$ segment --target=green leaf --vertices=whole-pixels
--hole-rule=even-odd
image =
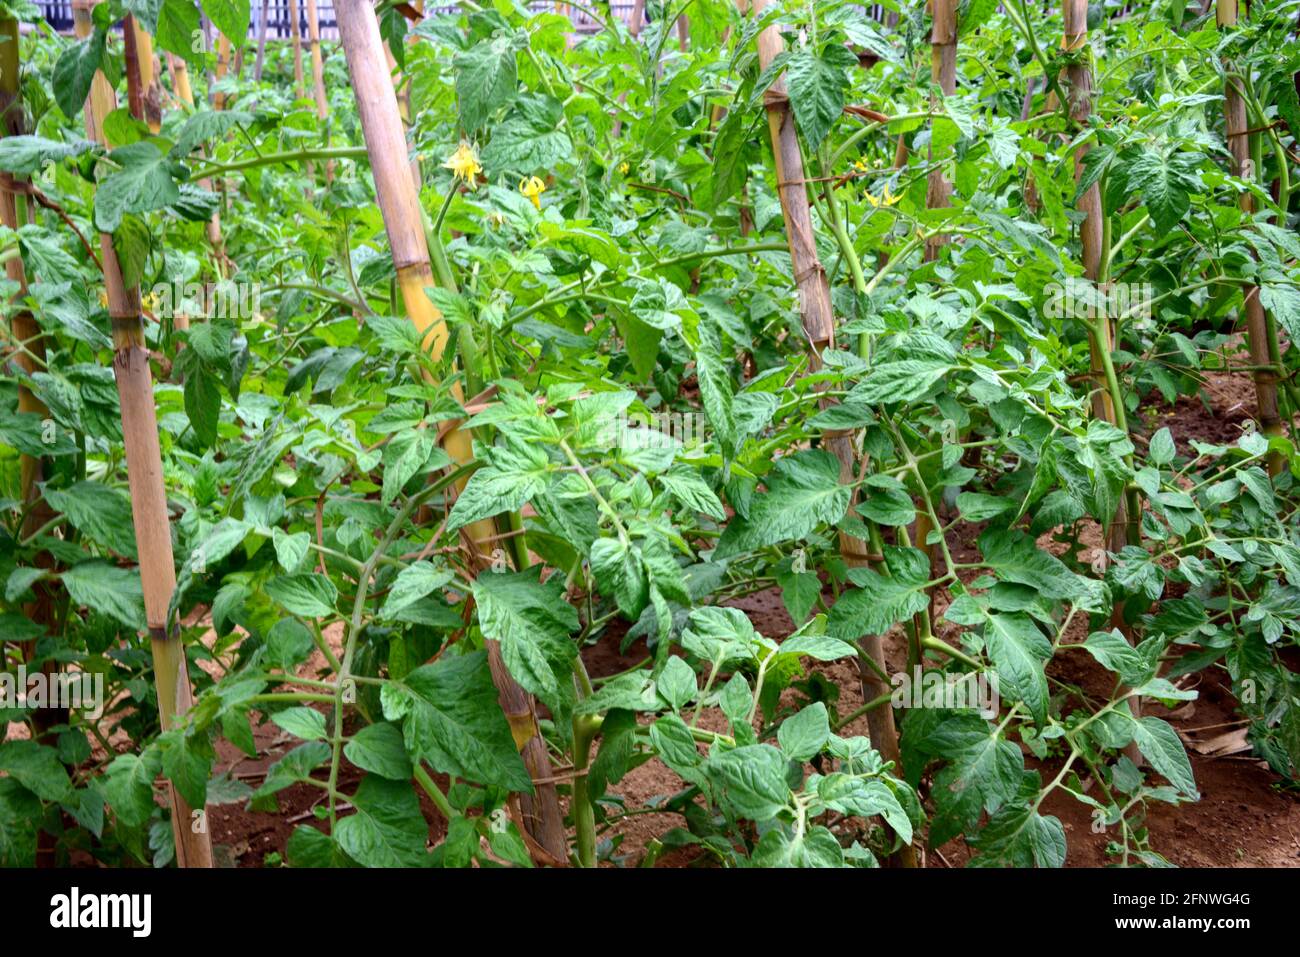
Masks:
[[[70,142],[59,142],[32,135],[19,135],[0,138],[0,169],[23,175],[30,175],[37,172],[48,163],[76,157],[93,148],[94,144],[85,140],[77,140]]]
[[[1152,674],[1152,663],[1134,647],[1116,630],[1107,632],[1095,632],[1089,635],[1083,645],[1102,666],[1114,672],[1127,684],[1140,684]]]
[[[696,370],[702,404],[724,454],[731,455],[735,453],[739,437],[731,378],[720,356],[712,348],[702,347],[696,353]]]
[[[0,772],[4,772],[45,801],[58,801],[68,797],[72,788],[71,783],[55,749],[29,740],[16,740],[0,744]]]
[[[204,48],[202,43],[195,40],[203,35],[198,6],[191,0],[163,0],[157,19],[157,28],[154,35],[159,47],[184,59],[192,65],[202,68],[204,59]]]
[[[836,868],[844,866],[844,851],[833,832],[820,824],[799,832],[784,827],[774,828],[765,832],[754,851],[752,861],[755,866],[767,868],[810,868],[815,867]]]
[[[689,728],[676,713],[661,717],[651,725],[650,734],[651,743],[659,757],[668,768],[689,783],[706,787],[707,781],[703,766],[704,761],[697,749]]]
[[[184,407],[195,434],[204,448],[211,448],[217,440],[222,398],[221,393],[221,377],[209,363],[205,362],[197,349],[187,349],[180,353],[176,361],[177,370],[184,378]]]
[[[475,582],[473,590],[478,609],[479,624],[484,636],[500,643],[504,661],[512,676],[529,692],[544,697],[555,695],[559,690],[559,676],[567,676],[571,661],[577,653],[577,646],[570,636],[580,628],[577,613],[564,599],[564,589],[560,577],[553,576],[544,584],[539,579],[540,565],[517,573],[482,574]]]
[[[349,858],[334,839],[317,828],[301,823],[294,830],[286,843],[286,857],[291,867],[312,868],[326,868],[353,867],[357,864]]]
[[[287,573],[292,573],[301,565],[311,543],[311,534],[305,531],[290,534],[277,527],[272,530],[272,539],[278,562],[281,568]]]
[[[123,167],[101,182],[95,192],[95,219],[97,228],[104,232],[114,232],[121,223],[125,214],[146,212],[166,207],[180,200],[180,192],[170,172],[170,159],[152,142],[138,142],[113,150],[109,159]]]
[[[821,591],[821,582],[816,574],[809,572],[796,573],[791,570],[788,563],[783,562],[774,570],[774,576],[782,592],[782,598],[788,612],[796,625],[801,625],[807,618]]]
[[[721,803],[731,808],[738,816],[761,822],[768,821],[790,805],[791,793],[785,778],[786,758],[778,749],[766,744],[754,744],[711,755],[706,764],[708,776],[715,786]]]
[[[598,539],[592,543],[590,554],[590,565],[601,593],[613,597],[621,611],[630,619],[636,620],[649,602],[649,580],[639,551],[624,537]]]
[[[161,769],[161,756],[156,748],[148,748],[141,755],[127,754],[118,755],[107,767],[103,783],[106,800],[120,822],[129,827],[139,827],[148,822],[155,808],[153,797],[153,784]]]
[[[1198,796],[1192,767],[1182,743],[1173,727],[1161,719],[1151,716],[1147,716],[1135,721],[1130,718],[1134,739],[1138,748],[1154,769],[1163,776],[1182,793],[1193,798]]]
[[[215,27],[236,47],[243,46],[248,35],[251,17],[250,0],[202,0],[202,6]]]
[[[45,497],[51,506],[66,516],[71,523],[88,536],[117,554],[133,559],[137,557],[130,498],[125,492],[99,482],[81,481],[66,490],[45,488]]]
[[[767,479],[768,493],[753,497],[747,518],[734,517],[718,541],[715,557],[723,558],[788,540],[805,538],[822,523],[835,524],[845,515],[852,490],[839,482],[840,463],[831,453],[819,449],[803,451],[781,458]]]
[[[335,839],[350,857],[366,867],[427,867],[429,856],[426,849],[428,838],[428,825],[421,814],[418,799],[409,783],[389,780],[372,774],[363,779],[351,801],[356,813],[339,820],[335,828]]]
[[[492,176],[503,174],[526,176],[551,170],[573,155],[572,141],[558,126],[563,112],[561,104],[547,97],[525,96],[516,101],[515,110],[493,129],[490,141],[480,154],[482,163]]]
[[[845,94],[850,85],[847,70],[858,65],[857,56],[842,43],[833,41],[827,44],[818,52],[807,46],[800,49],[787,61],[787,76],[790,100],[799,129],[803,134],[810,152],[815,153],[841,113],[845,102]]]
[[[484,652],[442,659],[409,672],[403,679],[385,684],[381,692],[384,717],[402,723],[406,748],[413,757],[428,761],[436,770],[479,784],[497,786],[519,791],[530,791],[531,782],[499,703]]]
[[[1168,427],[1159,429],[1152,437],[1149,446],[1149,454],[1152,462],[1157,465],[1164,466],[1172,462],[1176,453],[1176,446]]]
[[[88,39],[73,43],[63,50],[55,64],[53,74],[53,86],[56,102],[67,117],[74,119],[81,111],[89,94],[95,73],[99,68],[105,53],[106,41],[106,31],[97,28]]]
[[[926,609],[930,603],[925,587],[930,577],[929,557],[919,549],[908,547],[884,546],[883,553],[887,575],[867,568],[850,568],[849,579],[859,587],[844,592],[832,608],[828,620],[829,634],[848,640],[854,640],[866,634],[882,634],[894,625]]]
[[[851,396],[854,400],[872,404],[906,402],[919,398],[936,382],[950,372],[952,368],[950,363],[934,359],[908,359],[875,365],[865,379],[851,391]]]
[[[172,730],[158,738],[162,748],[162,769],[164,774],[172,780],[177,790],[191,807],[202,808],[206,803],[207,785],[210,778],[215,757],[213,746],[207,732]]]
[[[384,721],[362,728],[344,747],[344,753],[350,762],[362,769],[392,780],[407,781],[412,777],[413,768],[405,748],[402,734],[396,725]]]
[[[656,680],[656,689],[659,695],[673,711],[679,711],[697,695],[697,680],[694,672],[684,659],[672,655]]]
[[[380,613],[380,617],[390,617],[445,585],[454,578],[454,573],[444,568],[440,568],[427,561],[422,560],[414,563],[401,570],[391,586],[387,597]]]
[[[902,483],[886,476],[869,476],[864,483],[864,499],[855,509],[866,518],[879,524],[892,527],[910,525],[916,519],[916,508]]]
[[[143,630],[146,626],[142,589],[139,573],[133,569],[122,568],[102,562],[93,561],[79,564],[63,573],[61,580],[73,601],[113,618],[129,628],[138,631]]]
[[[546,490],[549,483],[549,462],[544,451],[533,446],[513,445],[497,450],[492,464],[475,472],[455,502],[448,519],[448,530],[455,530],[479,520],[505,512],[515,511]]]
[[[1001,530],[991,529],[980,536],[979,543],[986,564],[1004,581],[1026,585],[1037,590],[1045,598],[1067,600],[1080,597],[1085,593],[1085,587],[1077,575],[1072,572],[1056,557],[1036,547],[1032,538],[1016,530]]]
[[[986,521],[1016,507],[1016,503],[1012,499],[971,492],[960,492],[957,498],[958,508],[964,520],[972,523]]]
[[[1200,188],[1199,179],[1191,173],[1201,154],[1171,154],[1144,147],[1125,167],[1129,185],[1140,193],[1158,233],[1164,234],[1173,230],[1186,214],[1190,206],[1190,194]]]
[[[504,36],[481,42],[467,51],[457,53],[453,61],[456,72],[455,86],[462,127],[471,134],[482,128],[495,111],[510,104],[517,93],[517,77],[516,54],[518,44],[515,36]]]
[[[925,757],[941,757],[950,763],[935,775],[932,791],[937,812],[931,828],[930,840],[937,845],[975,829],[982,812],[993,813],[1016,797],[1024,772],[1023,755],[1015,744],[998,736],[986,722],[975,715],[932,712],[913,712],[904,724],[902,743],[910,780],[915,781],[910,769],[923,767]],[[932,726],[926,734],[926,719],[930,719]],[[918,751],[922,760],[913,760]]]
[[[270,768],[262,784],[253,794],[254,799],[266,797],[310,777],[313,770],[322,765],[331,758],[331,746],[324,741],[308,741],[292,749]]]
[[[984,828],[970,839],[970,843],[980,853],[971,863],[986,866],[1058,868],[1064,866],[1067,846],[1063,826],[1055,816],[1042,816],[1029,805],[1014,804],[1008,805],[992,816]]]
[[[291,613],[307,618],[329,617],[335,614],[335,603],[338,597],[337,588],[328,577],[313,572],[275,577],[266,583],[265,590],[267,595]]]
[[[296,706],[272,714],[271,719],[276,725],[298,738],[308,741],[323,740],[328,737],[324,714],[308,706]]]
[[[1048,702],[1048,689],[1044,666],[1045,661],[1051,657],[1051,644],[1027,613],[989,614],[984,632],[985,643],[1000,683],[1000,690],[1024,702],[1036,722],[1041,725],[1046,721]]]
[[[781,751],[790,759],[802,762],[809,760],[824,748],[830,736],[829,718],[825,703],[818,701],[800,711],[783,722],[778,729],[778,741]]]
[[[16,780],[9,778],[0,778],[0,866],[30,868],[35,866],[37,840],[43,811],[40,800]]]
[[[429,429],[417,429],[396,433],[384,447],[383,456],[384,473],[383,477],[382,498],[383,503],[391,502],[411,478],[422,470],[426,472],[441,468],[450,463],[450,459],[445,452],[438,448],[435,431]]]
[[[719,521],[724,520],[726,516],[722,504],[712,489],[698,473],[685,468],[671,470],[658,476],[657,480],[666,488],[687,508],[703,513]]]

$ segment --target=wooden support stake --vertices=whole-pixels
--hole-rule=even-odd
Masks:
[[[821,368],[823,351],[834,344],[835,323],[827,274],[818,257],[805,182],[806,176],[792,112],[783,75],[766,90],[765,103],[776,168],[775,172],[798,295],[802,325],[808,346],[810,372]],[[884,759],[902,768],[897,733],[891,708],[879,707],[867,712],[871,742]],[[855,480],[857,459],[850,432],[827,433],[823,444],[840,460],[840,480],[846,484]],[[767,26],[758,36],[759,70],[765,70],[786,48],[778,24]],[[866,544],[842,531],[839,536],[841,556],[849,566],[860,566],[869,562]],[[865,702],[892,690],[876,671],[863,662],[859,670]],[[862,638],[863,648],[882,673],[888,672],[881,635],[869,635]],[[905,845],[900,853],[900,862],[909,867],[916,864],[912,848]],[[760,18],[770,0],[752,0],[752,16]]]
[[[931,57],[931,81],[947,96],[954,95],[956,82],[957,25],[957,0],[931,0],[932,16]],[[926,201],[927,209],[949,207],[952,188],[941,169],[933,169],[928,175]],[[926,242],[924,255],[927,262],[937,258],[939,248],[947,242],[947,237],[941,234],[930,237]],[[932,108],[937,110],[939,102],[936,96],[931,98]],[[933,162],[933,146],[929,155]]]
[[[26,131],[20,88],[20,38],[17,19],[5,18],[0,19],[0,137],[23,135]],[[48,476],[45,458],[20,454],[20,495],[27,510],[21,528],[23,537],[32,536],[57,516],[42,496],[40,485]],[[13,359],[28,377],[45,369],[46,342],[42,330],[29,310],[21,309],[11,316],[10,329],[13,341],[23,347],[13,353]],[[23,606],[24,615],[47,635],[56,635],[56,612],[61,590],[52,581],[40,581],[33,584],[34,601]],[[0,173],[0,223],[15,231],[21,226],[16,197],[21,179],[8,173]],[[51,707],[36,709],[31,716],[36,739],[45,740],[47,728],[67,722],[67,709]],[[46,418],[50,413],[39,399],[21,379],[18,385],[18,411]],[[55,837],[42,829],[37,836],[36,861],[37,867],[55,867]],[[20,301],[27,296],[27,277],[21,256],[5,262],[6,277],[17,284],[15,299]],[[35,566],[53,571],[56,562],[50,553],[44,550],[35,556]],[[36,653],[36,640],[24,642],[21,649],[25,661],[32,662]],[[57,662],[48,661],[41,665],[42,674],[52,675],[61,670]],[[4,646],[0,641],[0,668],[4,663]]]
[[[435,284],[418,199],[410,173],[405,139],[395,91],[387,73],[383,46],[374,9],[369,0],[336,0],[337,19],[380,205],[405,306],[432,358],[441,358],[450,336],[442,316],[425,293],[425,288]],[[531,697],[507,674],[497,642],[487,641],[489,662],[503,708],[533,781],[542,782],[554,777]],[[538,783],[531,794],[519,794],[521,827],[553,863],[561,864],[567,861],[567,843],[555,783]],[[456,463],[473,461],[470,433],[454,427],[444,435],[443,446]],[[468,533],[481,556],[490,555],[495,528],[486,520],[469,526]]]
[[[164,730],[175,728],[193,703],[184,648],[177,628],[168,619],[168,608],[176,580],[151,373],[138,287],[125,284],[111,234],[100,234],[100,244],[114,345],[113,368],[118,387],[128,475],[146,616],[151,643],[160,720]],[[169,780],[167,787],[177,862],[180,867],[212,867],[212,857],[206,809],[194,814]],[[87,138],[105,145],[103,119],[116,108],[116,94],[101,71],[96,72],[85,108]],[[99,0],[74,0],[74,30],[83,39],[92,33],[92,9]]]
[[[1281,436],[1283,431],[1279,407],[1277,378],[1272,369],[1269,323],[1256,285],[1242,286],[1245,317],[1245,328],[1257,403],[1257,418],[1260,429],[1266,436]],[[1255,177],[1245,99],[1241,87],[1241,79],[1235,75],[1236,66],[1226,60],[1224,64],[1226,75],[1224,109],[1226,141],[1232,157],[1232,174],[1247,181]],[[1216,23],[1219,28],[1235,27],[1239,19],[1238,0],[1216,0]],[[1248,192],[1242,192],[1239,199],[1240,209],[1249,214],[1255,211],[1254,196]],[[1267,461],[1269,475],[1278,475],[1283,464],[1281,456],[1270,452]]]

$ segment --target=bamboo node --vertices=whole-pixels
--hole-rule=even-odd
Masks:
[[[789,103],[789,99],[784,89],[769,87],[763,94],[764,105],[771,108],[785,107]]]

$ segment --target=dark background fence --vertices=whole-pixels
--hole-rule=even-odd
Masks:
[[[290,5],[289,0],[269,0],[264,9],[261,0],[252,0],[252,6],[249,36],[255,40],[259,35],[262,11],[266,10],[268,39],[288,39],[292,36]],[[70,32],[72,28],[72,0],[37,0],[37,4],[50,27],[60,32]],[[581,10],[543,0],[528,4],[531,9],[539,12],[557,7],[567,12],[579,32],[592,32],[600,26]],[[318,13],[321,36],[325,39],[337,39],[337,28],[333,0],[318,0]],[[632,0],[611,3],[612,14],[625,22],[629,21],[633,5]],[[307,35],[306,0],[299,0],[299,27],[302,37]],[[454,4],[426,7],[426,14],[450,13],[457,8]]]

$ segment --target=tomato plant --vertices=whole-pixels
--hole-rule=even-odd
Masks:
[[[920,866],[953,841],[975,866],[1063,866],[1070,848],[1054,801],[1081,802],[1116,864],[1166,865],[1146,822],[1161,807],[1198,801],[1197,777],[1170,713],[1213,680],[1232,698],[1250,749],[1284,783],[1300,775],[1296,385],[1300,268],[1292,183],[1300,134],[1298,3],[1139,4],[885,3],[882,21],[841,0],[639,3],[629,20],[573,3],[594,30],[577,35],[568,16],[504,0],[424,14],[390,0],[335,0],[339,40],[321,39],[315,0],[305,3],[306,35],[257,43],[247,0],[88,0],[75,6],[75,36],[57,36],[24,0],[0,0],[5,355],[0,387],[0,481],[3,485],[0,863],[212,864],[223,808],[281,816],[280,799],[306,787],[316,796],[281,850],[289,866],[653,865],[667,853],[721,866]],[[1209,434],[1171,414],[1232,381],[1245,385],[1246,420]],[[627,822],[644,813],[669,822],[634,856],[620,852]],[[623,786],[653,762],[674,790],[638,805]],[[254,776],[231,774],[241,755],[266,756],[269,726],[289,742]],[[778,603],[789,628],[753,613],[760,599]]]

